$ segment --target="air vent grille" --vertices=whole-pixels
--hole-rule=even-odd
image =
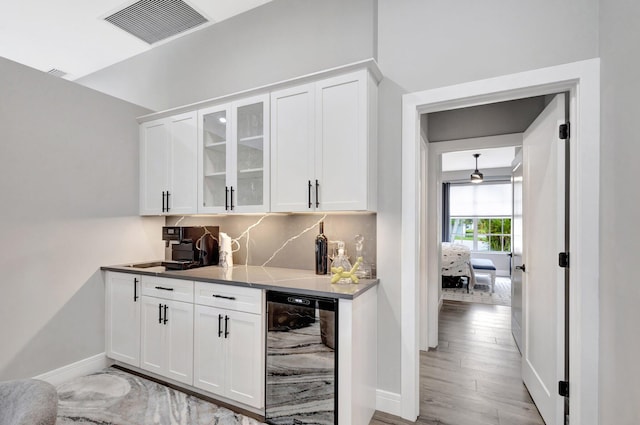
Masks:
[[[163,40],[207,22],[207,19],[182,0],[140,0],[121,10],[105,18],[105,20],[150,44]]]
[[[63,71],[53,68],[46,72],[49,74],[56,77],[64,77],[68,73]]]

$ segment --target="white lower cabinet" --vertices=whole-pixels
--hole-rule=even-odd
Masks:
[[[106,353],[108,357],[137,367],[140,363],[140,293],[140,276],[131,274],[123,273],[108,272],[106,276]]]
[[[264,408],[264,328],[262,314],[262,290],[212,284],[201,284],[196,281],[196,303],[201,302],[209,305],[195,305],[194,342],[194,386],[226,398],[260,409]],[[256,306],[246,305],[249,299],[255,299]],[[242,308],[250,311],[237,311],[232,308]],[[220,308],[221,304],[231,308]]]
[[[141,368],[186,384],[191,385],[193,380],[193,315],[194,307],[192,303],[182,302],[147,296],[143,296],[141,300],[142,309],[141,320]]]

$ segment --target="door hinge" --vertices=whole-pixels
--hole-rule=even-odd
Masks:
[[[559,126],[559,137],[561,140],[565,140],[569,138],[570,136],[570,125],[568,122]]]
[[[559,267],[566,268],[570,267],[569,266],[569,253],[567,252],[561,252],[560,254],[559,252],[558,259]]]
[[[560,396],[565,397],[569,397],[569,382],[567,381],[559,381],[558,386],[558,391]]]

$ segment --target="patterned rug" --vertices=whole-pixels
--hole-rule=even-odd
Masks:
[[[71,380],[58,386],[59,401],[57,425],[87,425],[91,424],[110,425],[144,425],[148,424],[171,425],[257,425],[262,423],[227,409],[135,375],[110,367],[96,373]]]
[[[496,277],[495,288],[494,294],[490,294],[490,287],[486,286],[476,286],[468,295],[466,288],[447,288],[443,289],[443,300],[449,300],[498,305],[511,306],[511,280],[507,277]]]

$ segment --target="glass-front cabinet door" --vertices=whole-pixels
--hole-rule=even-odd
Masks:
[[[231,159],[232,151],[231,146],[230,105],[222,105],[217,107],[204,109],[199,112],[200,130],[200,156],[198,164],[199,170],[199,206],[198,211],[202,213],[215,213],[226,212],[229,208],[230,185],[227,180],[228,170],[232,164]]]
[[[269,95],[265,95],[239,100],[232,103],[204,109],[199,111],[200,128],[199,191],[199,213],[267,212],[269,204]]]
[[[269,95],[254,97],[232,103],[232,113],[235,117],[234,130],[235,151],[234,156],[235,180],[233,185],[233,211],[242,212],[268,212],[269,198],[269,117],[268,119]]]

